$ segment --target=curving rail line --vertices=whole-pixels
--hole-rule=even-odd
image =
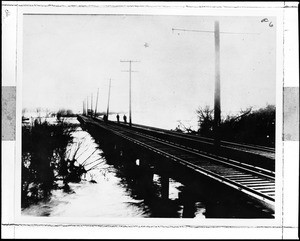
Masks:
[[[158,131],[163,133],[167,133],[185,138],[187,138],[199,141],[205,142],[209,144],[213,145],[214,140],[213,138],[203,137],[186,133],[182,133],[174,131],[164,129],[160,128],[147,126],[138,124],[132,124],[133,127],[148,130],[153,130]],[[242,149],[249,152],[254,151],[260,151],[264,152],[275,153],[275,148],[265,146],[261,146],[252,144],[246,144],[233,142],[225,141],[221,141],[221,145],[225,147],[230,147]],[[127,126],[126,124],[120,123],[122,125]],[[115,123],[112,120],[111,123]]]
[[[134,129],[130,129],[120,125],[87,119],[86,121],[94,124],[120,137],[154,152],[173,160],[215,180],[240,191],[260,201],[270,209],[274,210],[275,196],[275,175],[272,171],[225,158],[209,155],[206,153],[202,153],[198,150],[190,149],[184,146],[166,140],[142,133]]]
[[[274,171],[275,171],[275,153],[265,150],[265,147],[249,146],[244,144],[234,143],[226,144],[225,145],[223,141],[220,148],[219,156],[221,155],[225,158],[239,160],[249,165],[256,166]],[[154,127],[150,127],[139,125],[133,124],[129,129],[136,130],[139,132],[160,138],[166,139],[166,140],[186,146],[190,149],[202,151],[204,153],[214,153],[215,149],[213,139],[200,137],[195,135],[180,133],[173,131],[166,130]],[[108,121],[108,123],[129,128],[127,124],[122,123],[116,124],[118,123],[112,121]],[[102,120],[97,118],[93,120],[102,121]],[[257,149],[260,148],[260,150]],[[264,149],[264,151],[261,150]]]

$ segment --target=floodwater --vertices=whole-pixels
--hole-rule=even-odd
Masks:
[[[223,187],[212,186],[210,182],[205,184],[202,179],[197,183],[187,175],[183,173],[180,167],[179,177],[173,169],[174,175],[169,180],[169,188],[166,199],[166,189],[163,188],[165,177],[154,174],[151,178],[152,181],[149,189],[149,182],[143,182],[144,174],[139,176],[138,171],[128,172],[128,165],[126,161],[121,164],[111,155],[101,149],[101,143],[80,127],[73,132],[73,142],[67,148],[66,154],[68,159],[77,159],[76,165],[82,164],[87,172],[79,183],[69,183],[70,189],[67,193],[63,188],[52,190],[52,194],[47,201],[41,201],[22,210],[22,215],[31,216],[74,217],[90,217],[117,218],[121,217],[150,218],[154,217],[159,218],[268,218],[274,218],[273,214],[256,203],[248,200],[239,196],[235,196]],[[73,123],[78,122],[74,118],[69,120]],[[180,177],[185,176],[188,178],[185,180]],[[62,183],[58,181],[58,185],[62,187]],[[189,184],[188,180],[193,180]]]
[[[66,192],[61,189],[53,190],[49,200],[40,202],[22,210],[22,215],[37,216],[70,217],[175,217],[179,218],[183,216],[183,206],[178,202],[180,190],[184,187],[182,184],[170,178],[169,189],[169,199],[167,205],[171,204],[172,208],[167,213],[156,207],[161,205],[159,193],[154,201],[146,201],[138,195],[132,186],[128,185],[121,171],[113,165],[108,163],[104,157],[103,152],[92,136],[87,132],[78,127],[73,133],[74,141],[67,149],[67,156],[70,160],[74,156],[78,163],[84,166],[88,171],[83,178],[80,183],[69,183],[70,191]],[[205,208],[201,202],[195,202],[194,218],[204,218]],[[160,177],[154,173],[153,180],[154,186],[160,187]],[[165,209],[164,204],[161,209]],[[57,184],[62,185],[62,183]]]

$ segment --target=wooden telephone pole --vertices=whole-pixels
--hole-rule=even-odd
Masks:
[[[99,89],[98,87],[97,94],[96,103],[94,116],[95,118],[97,114],[98,97],[99,93]]]
[[[201,30],[179,29],[172,28],[172,31],[196,32],[203,33],[214,33],[215,43],[215,82],[214,103],[214,139],[215,149],[218,151],[220,147],[220,138],[221,140],[220,132],[221,110],[221,102],[220,71],[220,33],[223,34],[258,34],[260,33],[248,33],[244,32],[240,33],[236,32],[220,32],[219,25],[219,21],[215,21],[214,24],[214,31]]]
[[[111,84],[111,80],[110,78],[109,85],[108,99],[107,110],[107,119],[108,121],[109,112],[109,108],[110,96]]]
[[[215,85],[214,106],[214,136],[215,146],[218,151],[220,147],[220,131],[221,111],[221,103],[220,82],[220,39],[219,22],[215,20],[214,28],[215,48]]]
[[[123,71],[125,72],[129,72],[129,125],[131,128],[132,124],[132,120],[131,105],[131,74],[132,72],[136,72],[137,71],[132,71],[131,66],[133,61],[134,62],[139,62],[141,61],[126,60],[122,60],[119,62],[128,62],[129,64],[129,71]]]

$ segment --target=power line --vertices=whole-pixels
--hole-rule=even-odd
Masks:
[[[259,35],[260,33],[237,32],[224,32],[220,31],[219,26],[219,21],[215,21],[215,26],[214,31],[206,30],[180,29],[182,28],[172,28],[172,33],[175,31],[191,32],[208,33],[213,33],[215,38],[215,84],[214,105],[214,142],[216,149],[216,151],[218,151],[220,146],[220,125],[221,105],[221,101],[220,80],[220,34],[242,34],[255,35]]]
[[[204,30],[200,30],[184,29],[176,28],[172,28],[172,32],[177,31],[191,32],[195,32],[210,33],[214,33],[214,31]],[[225,34],[242,34],[257,35],[258,35],[262,33],[255,33],[239,32],[224,32],[220,31],[220,33]]]

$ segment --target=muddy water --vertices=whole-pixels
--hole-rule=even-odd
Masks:
[[[37,216],[84,217],[175,217],[179,218],[183,216],[183,207],[178,201],[180,191],[184,185],[170,178],[169,195],[169,201],[173,209],[166,214],[162,209],[152,208],[158,206],[160,202],[145,202],[145,200],[133,194],[134,190],[130,189],[124,180],[120,175],[120,171],[112,165],[108,164],[102,154],[103,152],[90,134],[79,127],[72,134],[74,138],[74,142],[68,146],[67,153],[67,157],[70,159],[74,157],[77,161],[77,165],[82,164],[88,172],[83,177],[81,183],[70,183],[70,191],[66,192],[61,189],[53,190],[49,200],[40,202],[22,210],[22,215]],[[199,218],[204,218],[205,208],[201,202],[195,203],[194,217]],[[154,186],[160,187],[160,176],[154,174],[153,180]],[[63,185],[59,181],[58,185]]]
[[[137,178],[132,178],[132,174],[122,165],[118,164],[118,160],[112,159],[108,152],[104,153],[97,142],[89,133],[78,127],[73,133],[73,143],[68,146],[66,154],[68,159],[77,159],[76,165],[82,164],[87,171],[79,183],[69,183],[70,188],[67,192],[62,189],[57,189],[53,190],[49,200],[40,202],[22,210],[22,215],[33,216],[74,217],[101,217],[106,218],[110,217],[115,218],[121,217],[150,218],[154,217],[158,218],[270,218],[274,218],[273,214],[256,203],[231,191],[223,186],[213,185],[210,181],[202,179],[198,182],[188,174],[184,174],[181,166],[178,171],[173,170],[172,178],[169,178],[169,183],[168,198],[163,197],[164,192],[163,189],[164,177],[154,174],[152,180],[150,190],[148,185],[141,184],[141,180]],[[62,183],[58,181],[58,185],[62,187]]]

